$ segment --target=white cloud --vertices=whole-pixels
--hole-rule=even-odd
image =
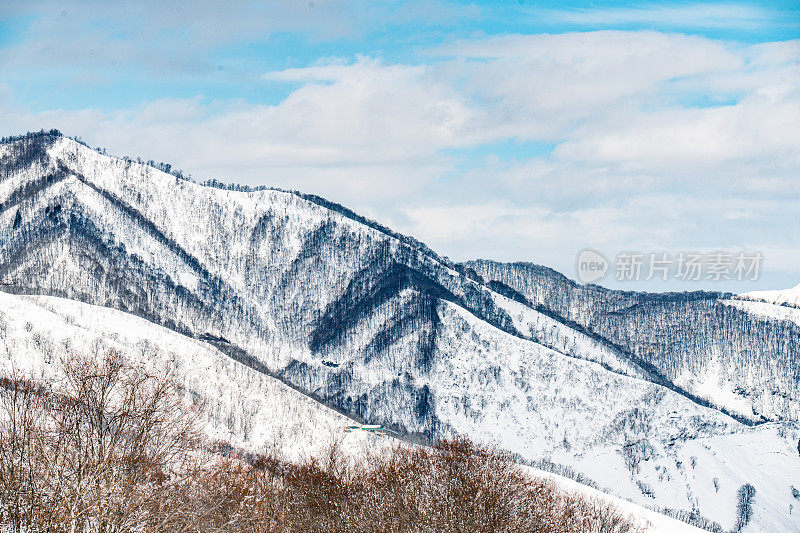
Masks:
[[[288,125],[279,137],[295,142],[329,145],[341,149],[343,155],[361,152],[358,159],[407,159],[434,153],[439,149],[465,145],[476,133],[474,126],[477,111],[452,86],[430,76],[426,68],[382,64],[377,61],[363,59],[353,64],[292,69],[269,74],[267,78],[308,82],[273,109],[275,123]]]
[[[461,42],[438,48],[435,53],[458,58],[442,67],[446,76],[465,80],[471,90],[490,106],[496,123],[492,125],[510,135],[523,138],[559,140],[581,120],[599,116],[611,122],[619,108],[641,107],[649,99],[658,99],[665,86],[675,80],[740,70],[743,65],[743,57],[724,43],[694,36],[671,35],[647,31],[639,32],[602,31],[586,33],[571,33],[556,35],[513,35],[468,42]]]
[[[731,3],[692,3],[684,4],[638,7],[598,7],[583,9],[548,10],[540,15],[547,19],[556,22],[585,25],[606,26],[657,24],[662,27],[699,28],[756,29],[781,22],[779,13],[759,7]]]
[[[627,169],[655,172],[668,172],[677,169],[687,172],[706,170],[709,165],[737,163],[754,159],[780,161],[796,169],[800,161],[800,130],[796,126],[800,121],[800,92],[794,91],[771,94],[758,93],[747,97],[735,105],[698,109],[670,108],[653,112],[638,112],[621,116],[619,121],[604,125],[593,124],[587,128],[593,130],[591,135],[583,131],[580,139],[563,143],[556,149],[556,156],[565,159],[623,164]]]

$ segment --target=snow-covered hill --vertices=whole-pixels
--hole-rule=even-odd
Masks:
[[[753,301],[737,299],[723,300],[724,304],[735,307],[754,316],[770,320],[789,321],[800,326],[800,308],[785,306],[759,301]]]
[[[373,421],[389,423],[400,431],[435,434],[440,423],[431,407],[429,391],[414,378],[428,371],[435,357],[439,302],[449,300],[512,335],[535,337],[537,342],[573,356],[597,361],[627,375],[642,376],[648,373],[612,348],[529,308],[521,306],[462,275],[422,245],[365,222],[345,210],[298,194],[272,190],[244,193],[200,186],[136,163],[104,156],[61,136],[49,136],[3,146],[0,156],[6,178],[0,184],[0,232],[0,275],[18,279],[23,292],[58,295],[129,311],[181,332],[223,339],[289,380],[341,408]],[[383,400],[388,396],[401,403],[392,406]]]
[[[356,454],[378,449],[388,443],[377,437],[361,432],[345,433],[344,428],[356,422],[324,406],[276,379],[258,372],[233,360],[208,344],[182,335],[137,317],[115,310],[55,297],[37,296],[15,296],[0,292],[0,367],[5,373],[15,368],[34,380],[52,380],[61,377],[61,361],[75,354],[100,354],[110,349],[118,350],[130,362],[162,375],[171,373],[190,395],[203,403],[209,437],[251,451],[269,450],[288,459],[295,460],[322,453],[334,442]]]
[[[778,290],[755,291],[741,294],[738,296],[743,299],[768,302],[777,305],[786,305],[794,307],[800,307],[800,284],[790,289]]]
[[[693,378],[737,394],[733,399],[717,394],[718,406],[744,420],[792,420],[797,405],[796,324],[764,319],[700,294],[685,298],[628,296],[628,307],[612,309],[577,291],[552,289],[544,302],[571,299],[562,313],[555,305],[542,306],[521,288],[443,259],[415,240],[398,235],[324,199],[278,190],[243,192],[203,186],[131,161],[109,157],[53,133],[0,144],[0,277],[16,280],[15,292],[65,297],[134,314],[199,341],[209,358],[228,361],[230,380],[206,382],[204,376],[217,366],[190,366],[198,393],[221,398],[218,419],[233,418],[220,429],[244,441],[271,434],[263,419],[238,419],[225,384],[243,379],[254,387],[244,411],[261,412],[256,399],[279,384],[264,377],[276,376],[326,405],[372,423],[383,423],[410,437],[435,438],[463,434],[479,442],[499,444],[529,463],[544,459],[580,470],[617,494],[641,502],[702,514],[730,529],[735,523],[735,491],[748,482],[757,489],[755,532],[779,524],[790,530],[798,525],[790,480],[800,477],[800,456],[790,454],[800,436],[794,422],[778,423],[773,430],[753,428],[701,403]],[[785,464],[775,481],[769,483],[746,465],[761,456],[781,457]],[[706,347],[714,347],[727,379],[707,379]],[[595,325],[625,315],[614,337]],[[666,335],[684,344],[661,358]],[[697,322],[715,332],[693,345]],[[754,343],[768,347],[756,357],[745,357]],[[740,447],[752,445],[755,456],[742,455]],[[310,432],[306,426],[276,432]],[[734,378],[742,360],[745,378]],[[63,338],[49,330],[39,338]],[[718,491],[706,494],[716,476]],[[37,296],[37,303],[57,301]],[[314,447],[314,432],[305,447]]]
[[[206,405],[209,436],[251,450],[269,449],[291,459],[320,454],[334,441],[354,455],[377,451],[391,442],[363,433],[346,433],[342,429],[353,421],[308,398],[277,380],[259,373],[229,358],[204,342],[189,338],[126,313],[55,297],[10,295],[0,292],[0,366],[7,371],[13,366],[36,379],[55,379],[60,375],[60,361],[76,353],[98,353],[111,348],[120,350],[128,360],[155,371],[170,371],[189,393],[202,399]],[[615,505],[652,531],[692,531],[687,525],[546,471],[531,469],[533,475],[549,478],[565,489]],[[790,450],[775,454],[764,453],[770,442],[753,444],[744,439],[738,447],[756,457],[735,461],[747,470],[751,463],[765,467],[765,472],[779,471],[782,464],[790,464]],[[513,433],[508,429],[521,426],[514,413],[505,413],[488,406],[485,418],[498,418],[498,426],[505,429],[496,444],[513,447]],[[727,467],[711,460],[723,473],[715,472],[720,482],[719,508],[730,507],[730,500],[735,498],[736,482],[724,475]],[[609,486],[608,470],[585,464],[585,470],[598,474]],[[566,428],[587,422],[579,417],[564,421]],[[769,519],[773,513],[756,504],[756,510]],[[764,474],[767,479],[758,486],[774,484],[774,474]],[[621,481],[628,477],[625,468],[618,468]],[[551,389],[540,392],[542,399],[552,395]],[[790,480],[798,473],[793,469],[784,476]],[[470,361],[455,358],[456,364],[469,365]],[[700,470],[705,462],[703,458],[693,470]],[[451,369],[441,381],[450,382]],[[634,494],[639,489],[631,487],[627,495]],[[708,453],[709,447],[701,443],[701,450]],[[522,342],[507,337],[506,342]],[[621,398],[620,402],[630,402],[630,398]],[[774,436],[767,432],[766,439]]]
[[[614,506],[631,519],[637,526],[650,533],[698,533],[703,530],[676,519],[654,511],[650,509],[636,505],[626,500],[614,496],[564,477],[545,471],[528,467],[530,474],[535,477],[548,479],[565,491],[578,494],[585,498],[605,503]]]

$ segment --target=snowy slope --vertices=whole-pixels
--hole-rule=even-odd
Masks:
[[[624,374],[640,376],[646,373],[612,349],[529,308],[509,310],[515,304],[465,277],[422,245],[401,238],[297,194],[271,190],[243,193],[200,186],[136,163],[104,156],[61,136],[19,145],[14,153],[6,146],[5,174],[13,177],[0,182],[0,275],[19,279],[24,292],[58,295],[130,311],[181,332],[223,338],[299,386],[375,422],[391,423],[399,430],[433,434],[438,421],[425,416],[426,390],[393,378],[426,369],[436,355],[434,341],[439,325],[435,310],[438,299],[454,301],[501,329],[589,360],[598,360]],[[416,417],[399,419],[397,407],[417,409]],[[387,407],[386,394],[396,397],[400,405]],[[526,331],[516,331],[522,312]]]
[[[438,340],[452,356],[439,362],[427,382],[439,399],[438,408],[446,412],[439,417],[450,422],[455,432],[517,452],[526,461],[543,457],[572,467],[618,495],[643,505],[653,505],[692,512],[692,508],[729,530],[735,523],[735,492],[746,483],[752,484],[760,495],[755,502],[756,518],[747,531],[800,530],[800,514],[789,512],[796,503],[790,487],[800,479],[800,457],[796,451],[800,432],[795,425],[773,425],[750,429],[711,409],[701,407],[667,389],[648,382],[607,371],[598,364],[571,358],[497,330],[455,306],[444,304],[442,315],[450,333]],[[712,493],[714,477],[718,479],[719,491]]]
[[[786,321],[800,325],[800,308],[789,307],[772,303],[757,301],[750,301],[733,299],[723,301],[725,304],[742,310],[752,315],[769,319]]]
[[[738,296],[744,299],[751,300],[762,301],[778,305],[784,304],[796,307],[800,307],[800,284],[790,289],[778,290],[755,291],[741,294]]]
[[[678,453],[687,479],[693,480],[694,496],[700,508],[710,508],[723,507],[736,498],[736,492],[740,486],[740,480],[745,480],[756,488],[756,492],[752,523],[744,531],[800,531],[800,500],[793,495],[792,487],[800,486],[800,467],[798,459],[797,432],[793,433],[792,440],[782,438],[785,429],[778,425],[768,424],[754,431],[739,435],[720,435],[690,442]],[[732,523],[719,520],[725,527],[733,527]],[[718,490],[714,485],[714,478],[718,480]],[[710,518],[714,518],[714,513],[709,513]]]
[[[678,491],[690,490],[697,501],[708,499],[712,505],[700,507],[706,515],[724,524],[732,522],[735,491],[746,480],[756,486],[759,496],[755,508],[756,516],[770,526],[763,531],[794,527],[794,522],[780,522],[775,507],[792,505],[790,485],[800,474],[800,468],[788,441],[777,436],[777,426],[757,432],[743,430],[733,421],[718,420],[719,428],[708,428],[701,408],[646,381],[615,375],[592,363],[569,358],[544,347],[532,348],[523,340],[477,322],[474,316],[451,304],[443,304],[442,315],[456,333],[468,323],[491,360],[473,351],[466,340],[454,334],[438,340],[454,354],[431,373],[428,384],[440,400],[438,407],[457,433],[468,434],[480,441],[516,451],[528,460],[543,456],[574,465],[624,496],[649,505],[654,500],[642,497],[623,458],[616,451],[614,441],[637,434],[634,427],[619,429],[618,424],[635,404],[668,424],[648,425],[642,436],[652,446],[648,458],[637,465],[642,474],[633,477],[652,483],[657,493],[663,489],[648,471],[679,478]],[[51,379],[59,375],[59,360],[74,353],[96,353],[112,347],[122,351],[129,360],[157,371],[171,370],[190,393],[199,395],[208,405],[208,435],[254,451],[267,446],[292,459],[322,452],[333,439],[340,439],[344,448],[358,455],[388,444],[368,434],[344,433],[341,429],[352,421],[275,380],[237,363],[203,342],[186,337],[126,313],[54,297],[0,295],[1,364],[8,370],[12,364],[38,379]],[[559,485],[616,504],[659,530],[679,523],[558,476],[532,469],[534,473],[554,479]],[[591,382],[605,397],[603,417],[588,399],[602,394],[573,386]],[[672,465],[679,460],[687,464],[696,456],[696,467],[680,469]],[[711,475],[721,480],[718,496],[711,492]],[[580,460],[575,461],[561,446],[567,441]],[[666,502],[680,507],[682,494],[672,495]],[[752,473],[752,464],[763,468],[760,476]],[[535,434],[549,436],[540,442],[529,438]],[[731,432],[722,437],[706,437],[721,431]],[[527,381],[546,386],[520,386]],[[776,449],[774,443],[784,441],[783,449]],[[687,429],[699,438],[684,436]],[[782,472],[780,481],[773,473]]]
[[[653,533],[698,533],[702,530],[676,519],[640,506],[623,499],[582,484],[567,478],[531,467],[525,467],[532,476],[549,480],[564,490],[581,496],[585,498],[613,506],[621,511],[639,527],[646,531]]]
[[[379,438],[363,433],[345,433],[344,429],[352,420],[320,404],[273,378],[257,372],[231,359],[209,345],[122,312],[59,298],[39,296],[15,296],[0,292],[0,365],[5,372],[14,367],[37,380],[51,380],[60,375],[60,361],[76,353],[85,354],[102,353],[109,349],[118,349],[130,362],[160,373],[171,372],[190,394],[198,397],[204,402],[209,436],[252,451],[268,448],[290,460],[318,454],[335,440],[340,440],[343,448],[359,453],[385,445]]]

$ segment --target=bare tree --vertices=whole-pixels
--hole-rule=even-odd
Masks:
[[[178,386],[168,377],[158,377],[126,363],[120,354],[110,351],[99,359],[79,357],[63,362],[64,379],[48,391],[15,376],[6,379],[2,403],[4,414],[0,452],[4,504],[21,520],[49,529],[54,527],[54,515],[70,531],[96,531],[100,533],[127,531],[145,522],[147,510],[167,510],[156,502],[174,486],[181,486],[196,475],[198,451],[201,443],[196,412],[185,403]],[[30,503],[30,512],[23,516],[22,503]]]
[[[10,374],[0,379],[0,468],[0,498],[2,502],[5,521],[10,524],[15,532],[20,532],[23,524],[28,523],[40,504],[41,492],[38,464],[41,454],[43,418],[41,408],[42,390],[32,382],[23,378],[15,369]]]

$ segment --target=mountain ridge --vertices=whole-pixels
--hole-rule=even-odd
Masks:
[[[760,361],[778,360],[782,371],[765,376],[757,384],[740,381],[731,387],[758,389],[777,383],[783,388],[776,395],[789,394],[796,397],[798,386],[796,367],[798,363],[797,324],[783,320],[767,322],[747,310],[733,307],[727,303],[738,296],[719,292],[649,293],[611,290],[596,286],[581,286],[549,268],[527,263],[498,263],[488,259],[464,262],[463,267],[471,269],[485,279],[504,284],[527,299],[531,304],[586,329],[587,333],[598,335],[646,365],[654,365],[657,372],[688,393],[709,401],[701,389],[681,381],[684,367],[693,365],[701,367],[694,374],[706,371],[709,366],[719,368],[728,361],[735,368],[757,367]],[[788,417],[797,421],[798,412],[795,404],[787,414],[781,407],[777,411],[755,414],[754,423]],[[769,409],[771,397],[760,400]]]
[[[231,287],[226,287],[224,281],[211,275],[207,268],[196,258],[150,222],[147,217],[126,203],[113,193],[91,182],[79,173],[70,174],[117,206],[176,254],[193,270],[195,275],[205,280],[209,286],[207,290],[213,292],[232,292]],[[429,259],[464,276],[468,279],[491,290],[498,288],[491,285],[498,280],[484,281],[472,267],[476,262],[459,265],[453,264],[437,255],[424,245],[412,238],[397,234],[376,223],[369,223],[368,227],[400,242],[421,253]],[[707,400],[697,396],[664,378],[659,369],[632,354],[621,345],[606,336],[601,335],[597,338],[611,349],[625,354],[647,375],[655,382],[665,385],[695,401],[700,401],[705,405],[713,405]],[[71,173],[64,163],[59,161],[56,166],[56,170],[37,182],[29,183],[20,191],[14,191],[0,208],[7,209],[14,203],[14,199],[21,194],[35,194],[65,178]],[[261,189],[257,192],[268,191],[293,195],[329,210],[357,223],[364,224],[364,218],[356,215],[351,211],[316,197],[309,201],[309,195],[273,189]],[[539,303],[534,305],[526,301],[529,306],[572,328],[591,336],[598,336],[596,332],[567,316]],[[678,298],[717,298],[721,295],[713,293],[674,293],[662,294],[634,293],[620,293],[636,298],[655,300]],[[530,338],[514,328],[502,315],[502,310],[500,315],[481,313],[477,315],[507,332],[526,338]],[[49,132],[36,134],[22,138],[23,142],[45,140],[50,144],[63,137],[60,133]],[[22,161],[41,161],[44,153],[39,145],[38,149],[23,151]],[[561,282],[575,288],[581,287],[562,275],[558,274]],[[614,292],[600,288],[583,287],[577,290],[605,292]],[[189,329],[178,323],[166,324],[181,331]],[[759,423],[766,419],[750,419],[746,417],[739,419],[751,423]],[[5,164],[6,174],[19,164]],[[737,413],[728,411],[724,406],[716,406],[736,417],[741,417]],[[556,272],[545,267],[534,267],[552,274]],[[461,300],[461,305],[470,310],[470,306]],[[19,211],[16,212],[15,223],[19,223]],[[123,159],[126,164],[131,165],[131,160]],[[452,294],[449,299],[459,301]],[[535,268],[528,264],[523,264],[528,268]],[[137,313],[147,317],[147,313]],[[544,343],[553,349],[552,344]],[[57,204],[53,210],[60,208]],[[181,289],[176,285],[175,290]],[[317,334],[311,338],[318,338]]]
[[[70,175],[103,196],[179,257],[206,286],[204,292],[233,294],[237,291],[220,278],[211,274],[206,265],[162,229],[157,227],[143,214],[113,192],[94,183],[79,172],[71,172],[66,161],[57,160],[53,170],[40,179],[25,183],[20,190],[13,191],[0,207],[8,210],[21,195],[32,195],[65,179]],[[714,407],[750,424],[760,423],[774,418],[760,414],[749,415],[732,410],[715,402],[665,375],[664,370],[630,350],[624,343],[601,332],[559,310],[540,301],[532,302],[523,297],[523,302],[536,311],[547,315],[579,333],[592,337],[618,353],[616,358],[625,358],[639,369],[633,375],[649,375],[652,381],[667,386],[701,404]],[[497,286],[510,287],[496,279],[485,280],[473,267],[485,264],[480,261],[454,264],[432,252],[427,246],[412,238],[400,235],[372,221],[368,221],[349,210],[315,196],[275,189],[261,188],[254,193],[288,194],[371,229],[408,247],[412,254],[417,253],[447,270],[460,275],[482,287],[519,301],[521,293],[511,294]],[[633,302],[627,309],[611,311],[608,315],[631,311],[637,306],[654,302],[678,300],[716,300],[728,295],[721,293],[670,293],[658,294],[612,291],[599,287],[581,286],[550,269],[526,263],[515,263],[508,266],[537,270],[557,279],[560,284],[576,291],[621,296]],[[20,162],[41,164],[47,158],[45,147],[65,138],[58,132],[50,131],[15,138],[17,143],[22,142],[23,148],[17,161],[4,161],[5,175],[21,166]],[[486,296],[477,296],[479,301],[466,302],[462,299],[460,304],[507,332],[538,342],[544,342],[547,347],[558,349],[554,344],[533,337],[514,328],[500,307],[495,306],[488,313],[482,311],[486,304]],[[180,322],[160,322],[183,332],[192,329]],[[324,238],[325,227],[321,225],[310,238]],[[134,164],[129,158],[113,158],[118,163],[122,162],[128,167]],[[172,283],[168,290],[181,291],[181,284]],[[148,313],[134,308],[133,313],[152,318]],[[91,216],[73,222],[90,224]],[[54,216],[60,204],[51,207],[50,215]],[[20,223],[20,213],[18,209],[14,221],[15,225]],[[239,313],[252,314],[252,309],[238,309]],[[86,234],[98,233],[97,229],[88,227]],[[610,370],[619,371],[615,366],[607,366]],[[68,154],[67,159],[75,159],[75,155]],[[391,276],[391,264],[386,275]],[[231,195],[230,187],[224,191]],[[472,295],[480,293],[473,290]]]

